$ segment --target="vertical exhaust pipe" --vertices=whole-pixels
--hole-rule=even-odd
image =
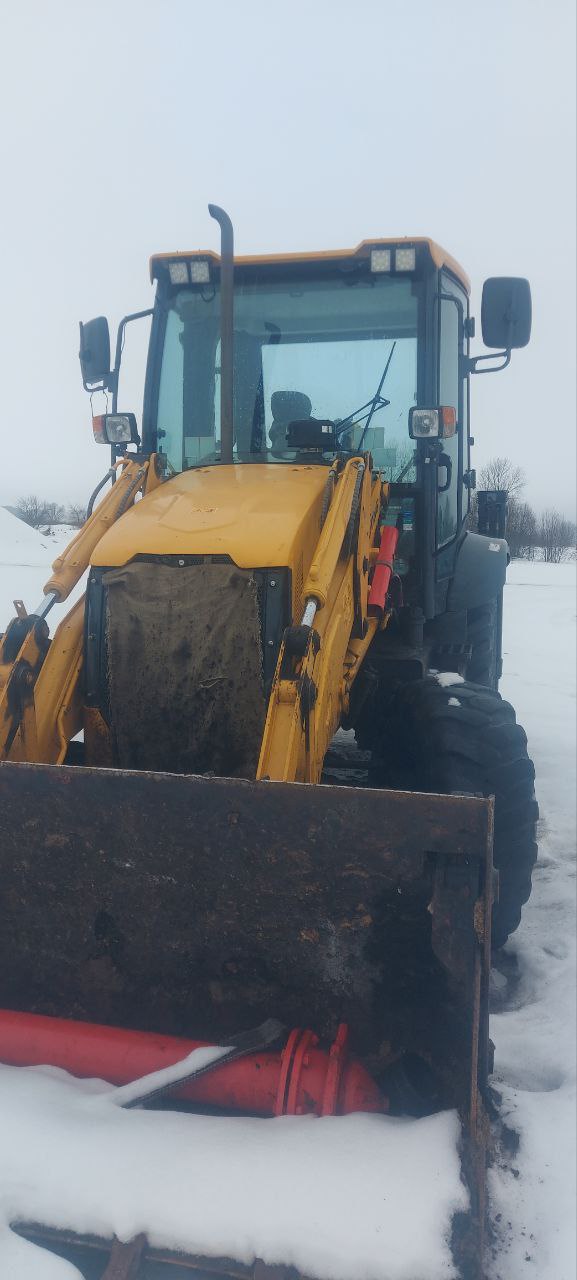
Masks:
[[[209,203],[208,208],[210,214],[219,224],[221,232],[220,318],[221,354],[221,400],[220,404],[221,426],[221,462],[231,464],[233,460],[234,431],[233,426],[233,355],[234,333],[234,236],[232,223],[227,213],[218,206]]]

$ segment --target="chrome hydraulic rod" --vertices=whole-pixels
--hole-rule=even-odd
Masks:
[[[312,626],[318,607],[318,603],[316,599],[312,598],[307,599],[305,608],[302,619],[301,625],[309,627]]]
[[[54,604],[58,602],[59,597],[57,591],[50,591],[46,594],[45,594],[42,600],[35,610],[33,610],[33,616],[41,618],[45,618],[52,608]]]

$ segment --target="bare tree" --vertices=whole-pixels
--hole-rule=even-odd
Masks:
[[[533,559],[538,540],[537,535],[537,519],[533,510],[528,503],[523,503],[513,500],[508,504],[506,535],[512,558]]]
[[[67,511],[66,518],[68,522],[75,527],[80,527],[85,523],[87,516],[87,512],[86,507],[80,504],[70,504]]]
[[[470,495],[470,504],[466,519],[465,526],[468,531],[477,532],[478,530],[478,501],[476,492],[474,490]]]
[[[562,516],[558,511],[550,509],[543,513],[539,522],[538,537],[539,544],[542,548],[543,558],[547,563],[560,563],[569,556],[571,552],[575,553],[576,535],[576,524]]]
[[[46,510],[47,506],[46,502],[35,495],[29,495],[26,497],[22,497],[17,500],[15,508],[16,514],[26,523],[32,527],[37,529],[42,525],[46,523]]]
[[[407,478],[407,474],[412,468],[414,464],[415,451],[410,442],[390,441],[383,451],[381,458],[381,472],[386,481],[397,482]]]
[[[510,459],[503,457],[495,457],[490,459],[480,471],[480,488],[485,489],[503,490],[507,493],[509,501],[518,500],[526,485],[526,476],[522,468],[513,464]]]
[[[45,502],[44,507],[45,514],[42,523],[51,524],[63,522],[64,517],[64,508],[60,505],[54,502]]]
[[[513,464],[511,460],[505,457],[495,457],[488,460],[479,473],[479,488],[483,490],[501,490],[507,494],[508,509],[507,538],[509,534],[510,520],[513,510],[513,506],[518,503],[526,483],[525,473],[522,468]],[[472,493],[469,511],[466,522],[467,530],[478,531],[478,501],[476,493]]]

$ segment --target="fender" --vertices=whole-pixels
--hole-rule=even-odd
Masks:
[[[455,611],[473,608],[499,597],[505,584],[507,566],[510,559],[507,542],[500,538],[491,538],[467,531],[456,555],[455,570],[447,595],[447,611]]]

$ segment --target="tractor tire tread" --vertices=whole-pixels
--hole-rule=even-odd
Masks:
[[[467,639],[472,651],[466,670],[467,681],[496,690],[497,680],[497,600],[493,599],[467,611]]]
[[[537,856],[535,826],[539,813],[534,790],[535,769],[527,753],[527,737],[522,727],[516,723],[514,708],[496,691],[467,682],[446,686],[432,676],[400,686],[389,701],[385,718],[379,717],[377,700],[372,723],[365,717],[360,736],[361,746],[370,738],[374,761],[373,779],[380,778],[380,785],[404,785],[405,789],[495,796],[494,863],[500,874],[500,895],[493,909],[493,946],[498,949],[518,926],[522,908],[531,892],[531,875]],[[448,703],[450,698],[458,699],[458,705]]]

